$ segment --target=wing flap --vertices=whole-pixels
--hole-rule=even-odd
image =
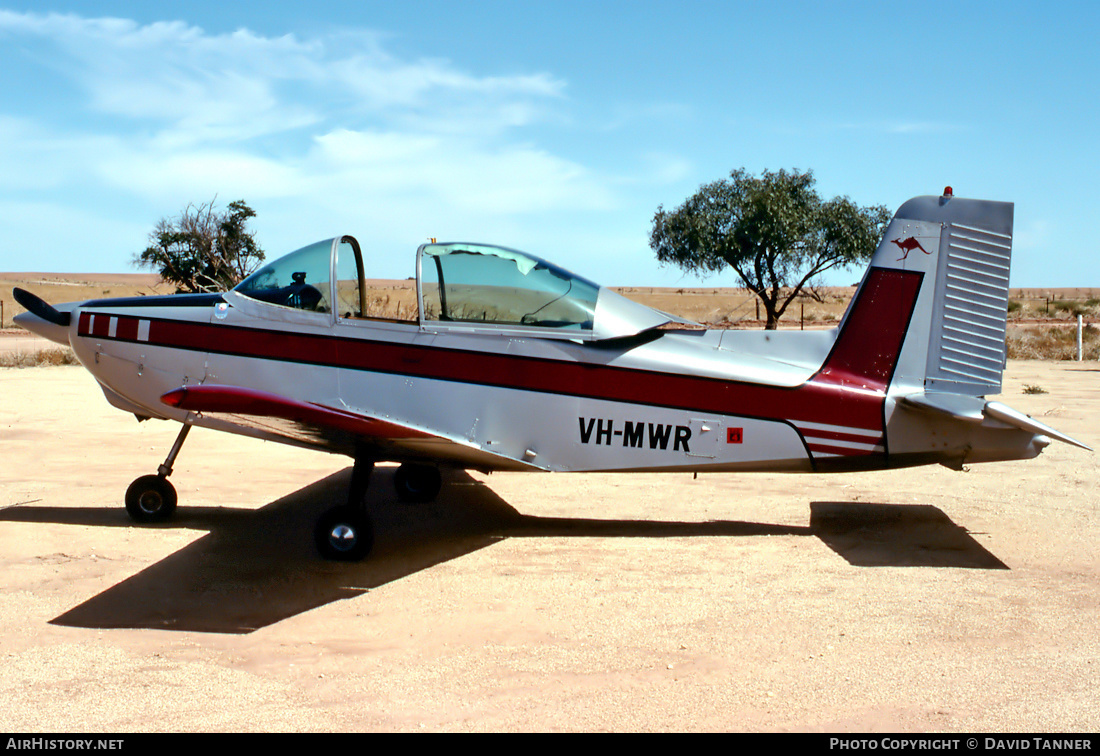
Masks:
[[[527,470],[540,468],[485,451],[465,440],[450,438],[403,424],[333,407],[291,399],[270,393],[237,386],[199,385],[178,388],[163,395],[161,399],[166,405],[219,419],[257,431],[260,435],[354,456],[366,445],[382,460],[414,459],[451,462],[464,467],[497,470]]]
[[[180,388],[167,393],[160,399],[170,406],[196,412],[255,416],[277,418],[303,424],[336,429],[360,437],[382,440],[421,439],[431,438],[432,434],[402,425],[312,403],[307,403],[252,389],[229,386],[201,385]]]

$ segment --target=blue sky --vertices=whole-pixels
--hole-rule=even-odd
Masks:
[[[656,207],[673,208],[702,185],[735,170],[813,169],[821,195],[894,208],[910,197],[953,186],[957,195],[1016,202],[1013,286],[1100,286],[1096,238],[1100,121],[1100,5],[1093,3],[800,3],[595,1],[220,3],[198,2],[0,2],[0,271],[129,272],[154,223],[194,202],[246,200],[259,214],[252,225],[269,258],[338,233],[354,234],[367,250],[369,275],[399,279],[412,275],[414,248],[429,238],[497,243],[527,250],[607,285],[738,285],[729,273],[701,280],[657,265],[647,242]],[[848,284],[860,274],[852,270],[829,279]]]

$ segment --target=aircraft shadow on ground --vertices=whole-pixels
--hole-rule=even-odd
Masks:
[[[810,528],[818,538],[854,566],[911,566],[986,569],[1009,569],[1006,565],[976,541],[964,527],[955,524],[942,510],[930,505],[898,505],[875,503],[812,502]]]
[[[392,494],[392,468],[379,468],[374,474],[367,502],[376,531],[375,549],[367,561],[352,564],[325,562],[315,552],[311,536],[318,515],[345,497],[351,469],[313,483],[258,510],[181,506],[172,522],[152,527],[209,531],[195,542],[50,621],[57,625],[91,628],[142,628],[221,633],[247,633],[328,603],[353,596],[508,538],[539,537],[746,537],[766,535],[815,536],[855,566],[927,566],[1008,569],[940,510],[932,506],[826,502],[813,502],[809,527],[730,521],[687,522],[536,517],[521,514],[486,486],[464,473],[452,474],[435,504],[400,505]],[[22,506],[0,511],[0,520],[124,527],[133,526],[121,508],[112,510]]]

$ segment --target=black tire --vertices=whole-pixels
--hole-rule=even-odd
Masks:
[[[328,511],[320,517],[315,529],[315,543],[320,554],[326,559],[336,561],[360,561],[370,553],[373,547],[373,529],[368,516],[355,508],[347,506],[341,506]]]
[[[439,469],[433,466],[407,463],[401,465],[396,472],[394,478],[394,483],[397,494],[399,500],[406,503],[424,503],[432,501],[437,497],[442,485],[442,477]]]
[[[177,506],[177,494],[173,486],[167,479],[157,475],[146,475],[134,480],[128,488],[125,497],[125,507],[132,520],[139,523],[154,523],[163,522],[171,518]]]

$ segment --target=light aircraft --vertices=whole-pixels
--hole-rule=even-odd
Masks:
[[[330,559],[359,560],[370,551],[375,537],[363,501],[375,462],[399,462],[395,484],[402,501],[431,501],[441,489],[440,467],[501,471],[831,472],[892,468],[937,463],[961,470],[963,464],[1033,458],[1054,439],[1089,448],[1048,426],[985,396],[1001,391],[1014,205],[958,198],[948,188],[943,195],[913,198],[896,212],[838,328],[813,331],[696,330],[526,252],[484,244],[427,242],[416,250],[417,319],[406,321],[368,316],[366,278],[372,263],[352,236],[340,236],[305,247],[264,266],[227,293],[91,300],[54,307],[18,288],[15,297],[27,310],[16,322],[73,349],[113,405],[138,417],[179,421],[183,426],[158,474],[138,477],[125,493],[126,510],[139,523],[170,518],[178,498],[167,477],[192,425],[349,455],[355,462],[346,501],[319,518],[314,535],[321,554]]]

